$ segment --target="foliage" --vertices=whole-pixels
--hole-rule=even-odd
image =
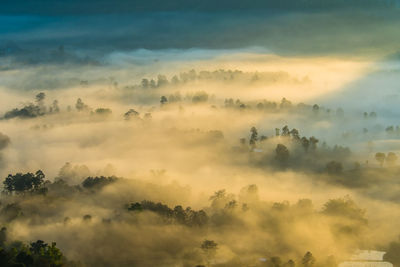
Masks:
[[[39,191],[42,187],[44,183],[45,176],[43,172],[39,169],[35,174],[31,173],[27,173],[23,174],[22,173],[18,173],[14,175],[10,174],[6,177],[5,181],[3,182],[5,191],[10,194],[14,192],[18,193],[29,192]]]
[[[50,245],[41,240],[37,240],[36,242],[33,242],[28,245],[18,241],[16,241],[9,243],[5,242],[5,240],[1,240],[0,247],[0,266],[9,267],[21,266],[32,267],[60,267],[64,266],[68,263],[66,259],[62,253],[59,248],[56,247],[56,243],[52,241],[51,245]],[[1,233],[6,232],[5,228],[2,228]]]
[[[118,179],[118,178],[114,176],[108,177],[101,176],[99,177],[88,177],[82,182],[82,186],[87,189],[99,189],[109,184],[116,182]]]
[[[208,217],[206,213],[202,210],[197,211],[193,210],[189,207],[185,209],[179,205],[172,209],[165,205],[161,203],[157,203],[150,201],[145,200],[140,203],[136,202],[131,204],[127,206],[128,211],[142,212],[143,211],[150,211],[155,213],[161,216],[167,222],[172,221],[181,224],[189,226],[202,226],[208,223]]]

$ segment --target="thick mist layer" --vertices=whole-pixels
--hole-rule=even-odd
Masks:
[[[399,100],[398,13],[396,1],[370,1],[364,5],[352,0],[345,9],[341,3],[313,1],[303,5],[286,2],[277,6],[271,1],[253,3],[245,8],[246,12],[237,14],[242,4],[235,0],[227,9],[198,2],[195,10],[187,6],[161,3],[152,10],[147,2],[135,8],[119,1],[114,10],[105,11],[106,1],[100,1],[92,11],[76,10],[68,3],[51,6],[45,1],[39,1],[40,10],[30,10],[10,3],[0,16],[0,21],[13,22],[11,27],[0,26],[0,175],[1,179],[0,214],[0,266],[209,266],[332,267],[344,262],[354,263],[354,255],[364,250],[384,251],[383,260],[400,267],[399,251],[400,193],[398,156],[400,148]]]

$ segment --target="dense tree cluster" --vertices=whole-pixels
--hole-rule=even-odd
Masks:
[[[214,71],[202,71],[196,72],[194,69],[172,76],[170,80],[164,75],[160,74],[154,79],[143,78],[139,85],[129,86],[127,88],[153,89],[171,85],[175,86],[184,85],[190,82],[199,81],[219,81],[221,82],[238,81],[250,83],[260,82],[261,81],[265,83],[275,83],[281,81],[285,81],[298,83],[303,82],[308,82],[308,79],[299,80],[290,76],[288,72],[245,72],[238,70],[224,70],[222,69]]]
[[[35,102],[33,103],[29,103],[24,106],[21,108],[16,108],[9,111],[5,113],[3,117],[4,119],[21,118],[32,118],[45,115],[45,114],[50,113],[57,113],[60,111],[57,100],[54,100],[51,106],[48,109],[45,105],[45,100],[46,96],[45,93],[41,92],[42,93],[37,94],[35,98]]]
[[[44,187],[45,177],[44,173],[39,169],[35,174],[31,173],[27,173],[23,174],[22,173],[18,173],[14,175],[10,174],[8,175],[3,183],[4,185],[4,189],[7,193],[12,194],[13,192],[17,193],[34,192],[45,192],[46,188]]]
[[[286,202],[267,203],[260,200],[257,186],[253,184],[242,188],[238,195],[230,194],[224,189],[216,191],[209,199],[210,203],[200,210],[194,210],[189,207],[185,208],[179,205],[172,208],[160,202],[155,202],[146,200],[133,202],[125,206],[124,212],[114,212],[108,217],[99,218],[99,214],[94,212],[80,214],[79,221],[88,227],[100,227],[105,231],[109,231],[111,226],[119,223],[145,226],[140,223],[145,217],[145,225],[151,227],[159,226],[163,227],[172,226],[176,224],[186,226],[183,231],[208,231],[212,232],[229,231],[236,229],[246,229],[248,217],[258,218],[252,222],[252,226],[260,229],[275,240],[272,246],[291,248],[291,244],[283,238],[278,238],[286,228],[279,229],[278,225],[287,224],[291,225],[297,222],[309,224],[321,220],[325,222],[328,219],[335,223],[327,225],[336,237],[352,237],[355,241],[366,226],[365,211],[360,208],[349,198],[329,200],[321,211],[314,209],[311,200],[300,200],[293,205]],[[0,218],[7,223],[27,220],[33,214],[28,203],[40,200],[46,202],[50,210],[42,210],[34,211],[45,216],[52,212],[51,207],[56,207],[62,203],[75,199],[81,203],[101,199],[100,190],[93,190],[91,194],[87,194],[85,190],[78,190],[76,186],[71,186],[59,179],[54,182],[48,182],[44,185],[49,189],[46,195],[40,196],[29,194],[22,196],[18,194],[12,195],[6,195],[6,204],[0,204]],[[273,254],[266,255],[268,266],[293,266],[294,262],[298,266],[328,266],[325,259],[316,260],[312,255],[306,253],[303,258],[296,258],[290,259],[274,250]],[[126,187],[128,181],[124,179],[117,180],[113,177],[87,177],[81,184],[83,189],[101,188],[105,186],[119,186]],[[225,244],[224,239],[207,239],[199,246],[204,256],[203,262],[212,263],[218,253],[219,243]],[[23,255],[30,262],[31,258],[25,255],[30,255],[35,258],[38,252],[45,257],[54,253],[54,246],[36,242]],[[71,227],[73,219],[62,213],[64,227]],[[35,174],[21,174],[31,178],[29,180],[44,177],[40,171]],[[118,203],[104,201],[108,202],[103,208],[108,206],[113,210],[118,210]],[[67,170],[73,170],[72,166],[68,165],[63,167],[63,177],[68,174]],[[135,197],[139,192],[134,192],[131,196]],[[229,266],[242,266],[233,263]],[[36,184],[32,182],[32,188]],[[339,238],[336,242],[341,242]]]
[[[13,241],[11,242],[7,240],[7,230],[4,226],[0,231],[0,266],[9,267],[23,266],[28,267],[53,267],[72,266],[73,264],[67,261],[65,257],[62,253],[59,248],[56,247],[56,243],[52,242],[50,245],[41,240],[38,240],[29,244],[24,243],[19,241]]]
[[[98,108],[95,110],[95,114],[103,116],[108,116],[112,114],[112,110],[108,108]]]
[[[145,200],[141,202],[132,203],[126,208],[130,211],[140,212],[145,211],[150,211],[155,213],[161,216],[166,221],[171,222],[175,222],[189,226],[202,226],[208,223],[209,219],[206,213],[202,210],[197,211],[193,210],[189,207],[184,209],[181,205],[176,206],[172,209],[165,205],[161,203],[157,203],[150,201]]]
[[[107,185],[115,182],[118,178],[114,176],[110,177],[107,177],[101,176],[99,177],[89,177],[85,179],[82,183],[82,186],[87,189],[99,189]]]
[[[275,129],[275,136],[267,136],[263,135],[259,136],[258,130],[254,126],[250,128],[249,146],[247,147],[245,138],[240,138],[241,151],[247,151],[256,152],[265,156],[258,160],[259,163],[264,162],[270,153],[270,144],[278,143],[274,146],[273,161],[269,162],[272,166],[287,167],[298,169],[305,169],[309,171],[318,170],[324,170],[331,174],[340,174],[343,169],[342,161],[347,159],[350,154],[349,148],[335,145],[332,149],[324,143],[320,146],[318,146],[320,140],[313,136],[309,137],[301,136],[299,131],[295,128],[291,129],[287,126]],[[396,160],[392,154],[392,162]],[[258,158],[253,157],[254,161]]]

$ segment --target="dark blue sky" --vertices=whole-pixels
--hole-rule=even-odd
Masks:
[[[53,48],[63,45],[68,49],[100,49],[111,50],[128,49],[207,48],[218,49],[252,47],[263,47],[281,53],[350,53],[366,51],[396,50],[399,42],[398,31],[400,17],[399,10],[395,6],[400,0],[255,0],[251,1],[237,0],[168,0],[113,0],[3,0],[0,10],[0,46],[11,41],[26,49]]]
[[[3,0],[0,13],[5,14],[14,14],[65,15],[114,14],[149,11],[200,11],[204,12],[238,10],[265,10],[269,9],[286,10],[307,10],[320,9],[355,8],[366,8],[391,7],[400,1],[396,0],[246,0],[164,0]]]

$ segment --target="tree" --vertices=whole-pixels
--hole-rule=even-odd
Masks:
[[[253,203],[259,201],[258,187],[254,184],[252,184],[241,188],[240,192],[239,197],[240,202]]]
[[[290,132],[290,134],[295,141],[296,139],[296,141],[300,140],[300,138],[299,131],[297,129],[293,128]]]
[[[108,116],[112,114],[112,110],[108,108],[98,108],[95,110],[95,114],[103,116]]]
[[[323,207],[322,213],[326,215],[340,217],[349,219],[357,221],[364,223],[368,222],[367,221],[365,217],[365,210],[358,207],[356,203],[351,199],[348,197],[343,197],[345,198],[331,199],[325,203]]]
[[[134,211],[139,212],[143,211],[143,208],[141,204],[137,202],[135,203],[131,203],[129,207],[128,208],[129,211]]]
[[[56,243],[54,242],[49,246],[48,244],[41,240],[37,240],[37,241],[30,244],[30,250],[32,257],[33,255],[33,260],[42,266],[50,266],[54,267],[58,266],[60,267],[64,265],[63,263],[64,261],[64,257],[60,250],[56,247]]]
[[[227,190],[223,189],[215,192],[209,199],[211,202],[211,206],[214,208],[220,208],[224,206],[226,202],[230,201],[229,200],[228,195],[227,197],[226,191]]]
[[[38,104],[42,104],[46,96],[45,93],[41,92],[39,93],[35,96],[36,101]]]
[[[375,154],[375,158],[379,163],[381,166],[382,167],[386,158],[386,155],[383,153],[379,152]]]
[[[252,127],[250,131],[251,132],[250,141],[249,139],[249,143],[254,149],[257,139],[258,141],[258,133],[256,128],[254,127]]]
[[[129,120],[133,118],[139,118],[140,113],[133,109],[129,109],[124,115],[124,119],[127,120]]]
[[[320,141],[313,136],[309,138],[310,144],[312,149],[315,150],[317,146],[317,143]]]
[[[158,75],[157,78],[157,87],[161,87],[167,85],[168,83],[168,81],[165,75]]]
[[[83,216],[83,221],[86,222],[90,222],[92,220],[92,216],[89,214],[87,214]]]
[[[310,146],[310,142],[306,137],[302,137],[301,139],[301,143],[305,151],[308,152],[309,146]]]
[[[44,181],[45,176],[43,172],[39,169],[35,174],[31,173],[21,174],[23,173],[18,173],[14,175],[10,174],[6,177],[5,181],[3,182],[5,191],[9,193],[15,192],[17,193],[21,193],[29,191],[37,191],[42,188]]]
[[[389,152],[386,157],[386,161],[389,166],[393,166],[395,165],[398,158],[396,154],[392,152]]]
[[[283,109],[290,108],[292,107],[292,103],[288,100],[286,98],[282,98],[280,105],[280,108]]]
[[[119,179],[114,176],[108,177],[101,176],[99,177],[88,177],[82,182],[82,186],[87,189],[100,189],[109,184],[116,182]]]
[[[45,241],[40,240],[37,240],[36,242],[31,243],[30,251],[35,254],[39,254],[42,252],[40,251],[44,249],[49,245],[43,242]]]
[[[210,261],[215,255],[218,248],[218,244],[212,240],[204,240],[202,244],[201,243],[201,248],[205,254],[207,259],[207,265],[210,266]]]
[[[278,161],[282,163],[286,163],[288,161],[289,157],[289,151],[286,146],[282,144],[278,144],[275,150],[276,154],[276,157],[275,157]]]
[[[285,265],[284,263],[284,267],[295,267],[295,262],[294,261],[290,259]]]
[[[142,88],[146,89],[149,87],[149,83],[150,84],[148,79],[142,79],[141,84]]]
[[[304,256],[302,260],[302,265],[305,267],[310,267],[314,265],[315,263],[315,259],[311,252],[307,252]]]
[[[282,261],[280,257],[278,257],[274,256],[276,257],[271,257],[269,263],[268,267],[281,267],[282,265]]]
[[[398,241],[391,242],[386,250],[387,252],[384,256],[384,260],[392,263],[396,266],[400,266],[400,237]]]
[[[36,190],[40,188],[40,187],[43,183],[45,178],[45,174],[40,170],[39,170],[34,174],[36,175],[32,177],[32,184],[34,189]]]
[[[161,96],[160,102],[162,106],[163,105],[166,104],[168,101],[166,97],[165,96]]]
[[[60,111],[59,105],[58,104],[58,100],[54,100],[50,109],[51,112],[55,113],[59,113]]]
[[[154,79],[151,79],[150,82],[150,88],[156,88],[156,83]]]
[[[209,97],[207,93],[204,91],[199,91],[195,93],[192,98],[192,102],[195,103],[207,102]]]
[[[290,132],[288,126],[287,125],[283,127],[282,130],[282,136],[290,136]]]
[[[2,227],[0,231],[0,247],[4,245],[7,239],[7,229],[6,227]]]
[[[317,115],[318,115],[320,108],[317,104],[314,104],[312,108],[314,114]]]
[[[75,106],[78,111],[81,111],[88,110],[89,107],[83,102],[81,98],[78,98],[76,103]]]
[[[66,258],[63,255],[54,242],[50,245],[41,240],[38,240],[29,244],[25,244],[19,241],[14,241],[7,244],[2,244],[0,247],[0,266],[8,267],[25,266],[29,266],[34,267],[38,266],[49,267],[60,267],[64,266],[67,262]]]

